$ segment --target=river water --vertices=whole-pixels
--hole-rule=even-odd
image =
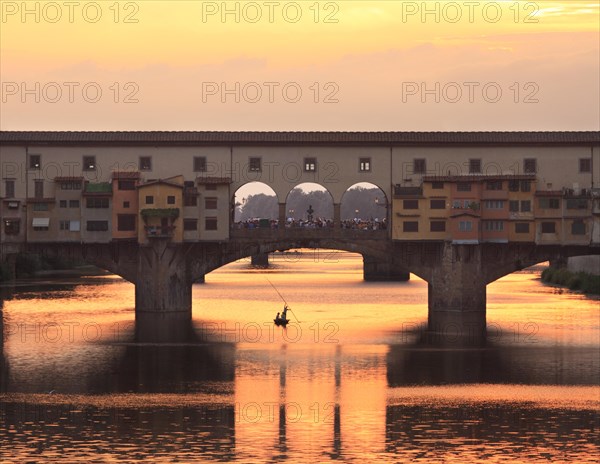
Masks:
[[[406,283],[367,283],[362,280],[362,257],[353,254],[307,250],[301,254],[276,255],[269,270],[252,269],[248,260],[234,263],[208,275],[205,284],[194,285],[193,326],[190,337],[180,343],[154,344],[135,341],[133,286],[116,276],[21,281],[3,287],[3,349],[0,358],[0,462],[199,462],[222,461],[253,462],[507,462],[599,462],[600,448],[600,301],[541,284],[538,271],[514,273],[488,286],[488,344],[484,347],[455,347],[450,331],[442,347],[421,342],[427,315],[427,284],[414,276]],[[299,320],[285,330],[273,328],[272,319],[283,303],[270,281],[286,300]]]

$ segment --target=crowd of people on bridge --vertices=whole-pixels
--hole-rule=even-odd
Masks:
[[[253,218],[248,220],[242,221],[237,222],[233,224],[234,229],[256,229],[260,228],[265,229],[278,229],[278,220]]]
[[[368,220],[364,220],[359,218],[345,220],[340,222],[340,228],[344,229],[361,230],[383,230],[387,229],[387,221],[385,217],[381,220],[377,218]],[[334,221],[330,219],[319,218],[315,218],[308,220],[288,218],[285,224],[285,228],[307,228],[311,229],[334,228]],[[236,222],[233,229],[279,229],[279,221],[275,219],[264,219],[254,218],[248,220]]]
[[[385,217],[383,220],[379,220],[378,218],[366,220],[355,218],[356,219],[341,221],[341,229],[369,230],[383,230],[387,229],[387,221]]]

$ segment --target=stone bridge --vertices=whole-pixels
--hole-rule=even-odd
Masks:
[[[399,277],[411,272],[428,282],[428,326],[431,333],[445,332],[450,327],[470,340],[485,340],[486,324],[486,285],[506,275],[544,261],[558,261],[574,256],[600,254],[600,247],[580,246],[539,245],[528,243],[457,245],[446,242],[424,241],[391,241],[386,230],[299,229],[268,229],[232,230],[230,240],[220,243],[192,243],[174,244],[168,239],[155,239],[147,246],[132,242],[114,242],[107,244],[68,244],[62,243],[28,244],[26,250],[48,255],[60,254],[65,257],[82,259],[116,274],[135,284],[136,322],[150,332],[163,332],[176,331],[176,325],[190,323],[192,307],[192,284],[204,278],[205,274],[237,260],[271,252],[302,248],[340,250],[361,254],[364,260],[365,275]]]

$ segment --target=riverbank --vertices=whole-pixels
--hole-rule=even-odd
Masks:
[[[565,268],[557,268],[549,267],[542,272],[541,277],[543,282],[567,287],[571,290],[580,291],[587,294],[600,295],[600,276],[591,274],[586,272],[572,272]]]
[[[64,276],[91,276],[108,274],[108,272],[95,266],[86,263],[80,260],[69,260],[60,256],[52,257],[48,257],[34,253],[19,253],[12,267],[8,262],[0,262],[0,282],[16,279],[55,276],[59,277]]]

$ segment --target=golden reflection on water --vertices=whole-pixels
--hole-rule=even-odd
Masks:
[[[427,283],[414,276],[406,283],[363,283],[361,259],[358,255],[305,253],[301,256],[276,256],[270,270],[253,269],[243,260],[207,275],[206,283],[193,286],[193,323],[199,338],[195,341],[161,346],[134,343],[133,285],[111,276],[31,286],[25,281],[17,284],[14,294],[4,302],[4,343],[0,401],[0,439],[12,450],[7,462],[21,462],[34,456],[50,459],[68,456],[86,461],[101,453],[104,459],[167,462],[176,458],[185,462],[223,459],[243,462],[390,461],[407,462],[539,462],[591,462],[597,454],[597,410],[600,405],[599,370],[599,300],[542,285],[537,271],[512,274],[488,286],[489,345],[478,350],[418,346],[418,329],[427,319]],[[273,283],[300,319],[285,330],[273,328],[272,319],[284,304],[267,279]]]

